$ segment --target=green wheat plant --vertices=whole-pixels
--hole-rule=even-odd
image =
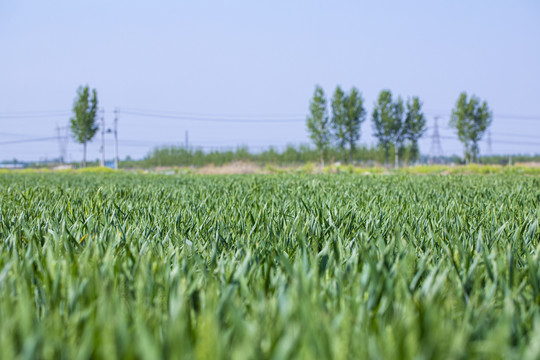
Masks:
[[[540,359],[540,177],[515,174],[480,176],[441,176],[329,174],[321,175],[292,174],[217,176],[184,175],[176,176],[113,174],[33,174],[1,173],[0,178],[0,359],[461,359],[476,358],[505,359]]]

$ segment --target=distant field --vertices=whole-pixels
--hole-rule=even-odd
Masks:
[[[144,168],[130,167],[119,170],[129,173],[175,175],[188,175],[192,174],[209,175],[261,174],[347,174],[370,175],[388,174],[397,175],[523,175],[540,176],[540,163],[531,162],[512,165],[483,165],[479,164],[461,165],[425,165],[403,166],[399,169],[389,168],[380,165],[368,166],[350,165],[335,163],[322,167],[317,163],[308,162],[301,165],[278,165],[271,163],[261,163],[246,161],[236,161],[217,166],[213,165],[197,166],[161,166]],[[100,173],[115,172],[109,167],[93,167],[74,169],[71,164],[53,168],[29,168],[20,170],[0,169],[0,174],[22,174],[51,172],[60,173]]]
[[[86,359],[90,358],[309,359],[372,359],[376,358],[463,359],[467,358],[540,359],[540,177],[515,173],[486,176],[441,176],[328,174],[228,175],[203,175],[58,174],[14,173],[0,173],[0,358]]]

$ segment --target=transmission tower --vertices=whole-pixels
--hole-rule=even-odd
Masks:
[[[430,158],[429,163],[433,163],[435,159],[436,158],[440,157],[439,158],[443,156],[443,152],[440,140],[440,138],[438,126],[438,121],[439,117],[436,116],[434,119],[434,124],[433,131],[431,136],[432,142],[430,152]]]
[[[68,126],[61,127],[57,125],[56,127],[57,139],[59,147],[60,155],[60,162],[62,165],[65,161],[67,154],[68,133],[69,129]]]

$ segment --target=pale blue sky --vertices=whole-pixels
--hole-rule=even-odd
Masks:
[[[114,107],[214,115],[218,118],[253,115],[258,118],[278,115],[300,120],[292,123],[225,123],[138,117],[122,113],[119,120],[120,156],[143,157],[154,144],[182,144],[187,129],[193,146],[232,146],[244,144],[254,147],[309,143],[304,121],[315,84],[321,84],[329,97],[337,84],[347,89],[355,85],[363,94],[369,115],[380,90],[389,88],[395,95],[420,97],[431,126],[434,115],[442,115],[440,133],[447,138],[455,134],[446,127],[449,114],[460,92],[464,90],[487,100],[495,115],[492,130],[492,153],[540,153],[540,2],[534,1],[290,1],[45,1],[1,0],[0,9],[0,159],[35,160],[59,156],[56,141],[9,144],[4,142],[54,136],[55,125],[65,125],[70,117],[11,118],[9,113],[49,110],[70,110],[78,85],[87,84],[97,89],[100,103],[106,112],[106,121],[111,127]],[[462,153],[458,141],[444,138],[441,143],[445,154]],[[373,144],[371,120],[369,116],[362,129],[361,143]],[[68,159],[80,160],[83,148],[71,141],[68,146]],[[98,158],[99,140],[97,136],[90,147],[89,158]],[[421,143],[421,153],[429,153],[431,140],[427,135]],[[112,154],[111,137],[107,137],[107,158]],[[516,114],[533,118],[515,118]],[[481,151],[487,150],[483,141]]]

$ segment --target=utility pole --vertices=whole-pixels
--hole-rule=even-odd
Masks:
[[[118,170],[118,110],[119,109],[115,108],[114,113],[115,117],[114,118],[114,136],[115,142],[114,161],[114,166],[115,170]]]
[[[101,115],[101,140],[101,155],[100,166],[103,167],[105,166],[105,126],[104,109],[101,109],[100,113]]]
[[[185,148],[187,151],[189,147],[188,136],[188,130],[186,130],[185,133]]]
[[[443,152],[442,147],[440,141],[440,137],[438,127],[438,121],[439,117],[437,115],[434,119],[434,125],[432,135],[431,134],[432,142],[430,152],[430,158],[429,162],[430,164],[434,163],[435,156],[436,157],[441,157],[443,156]]]

